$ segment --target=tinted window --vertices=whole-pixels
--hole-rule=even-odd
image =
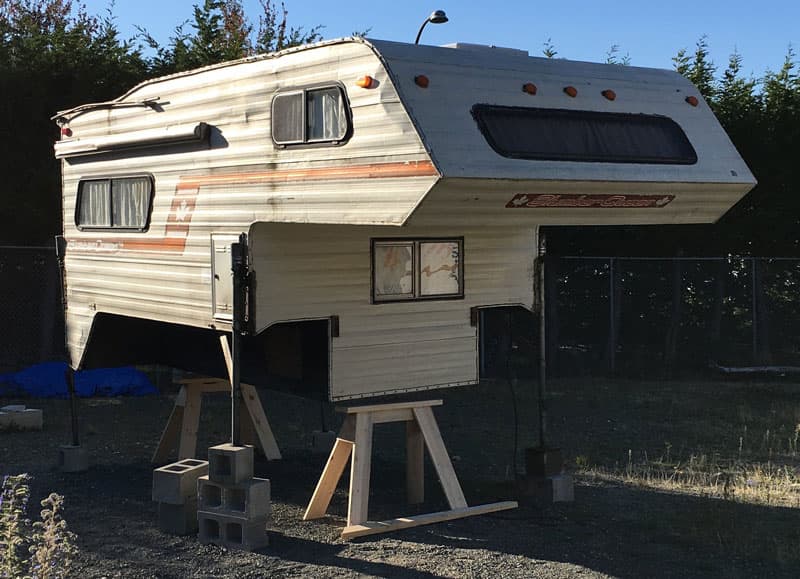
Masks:
[[[697,162],[696,153],[682,129],[671,119],[664,116],[568,110],[475,105],[472,113],[487,141],[494,150],[504,157],[539,160],[627,163],[692,164]]]

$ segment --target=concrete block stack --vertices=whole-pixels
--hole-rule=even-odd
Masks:
[[[184,459],[155,469],[153,475],[152,499],[158,503],[158,515],[159,527],[163,532],[176,535],[189,535],[197,532],[197,489],[198,479],[208,473],[209,465],[207,461],[192,459]]]
[[[197,482],[199,538],[201,543],[212,543],[230,548],[250,551],[265,547],[268,543],[266,530],[271,514],[271,492],[269,480],[253,477],[253,447],[224,444],[209,448],[209,475],[200,477]]]

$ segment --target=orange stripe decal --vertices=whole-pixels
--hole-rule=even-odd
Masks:
[[[240,173],[220,174],[182,177],[177,188],[193,188],[206,185],[229,184],[250,184],[284,182],[320,180],[340,180],[382,178],[396,178],[426,176],[437,176],[438,172],[430,161],[415,161],[351,166],[306,168]]]
[[[180,253],[184,251],[200,187],[219,185],[240,185],[332,180],[342,181],[351,180],[423,177],[440,175],[430,160],[369,164],[365,165],[272,170],[251,172],[182,176],[176,186],[166,223],[163,237],[152,237],[133,234],[129,237],[104,237],[100,240],[68,239],[70,250],[83,253],[88,252],[95,253],[99,251],[116,252],[120,250]]]

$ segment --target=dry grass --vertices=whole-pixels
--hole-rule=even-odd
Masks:
[[[725,463],[718,460],[709,460],[706,455],[690,456],[687,461],[666,462],[662,460],[630,460],[623,468],[610,468],[599,466],[581,466],[578,472],[589,480],[610,482],[656,489],[671,492],[682,492],[759,505],[800,508],[800,471],[791,465],[778,465],[771,463]]]

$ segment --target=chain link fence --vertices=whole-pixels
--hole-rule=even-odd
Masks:
[[[54,248],[30,246],[0,246],[0,373],[12,372],[40,362],[64,359],[64,326],[58,266]]]
[[[635,377],[666,377],[709,372],[745,373],[750,372],[785,374],[800,370],[800,260],[787,258],[728,257],[715,258],[548,257],[546,264],[546,298],[548,363],[554,376],[612,374]]]
[[[707,373],[756,371],[777,373],[800,372],[800,259],[733,257],[712,258],[546,257],[546,324],[548,366],[551,376],[594,375],[615,375],[633,377],[677,377]],[[58,265],[53,247],[0,246],[0,373],[15,371],[39,362],[64,359],[64,326]],[[517,335],[529,334],[528,340],[537,341],[536,316],[520,320],[525,327],[516,329]]]

